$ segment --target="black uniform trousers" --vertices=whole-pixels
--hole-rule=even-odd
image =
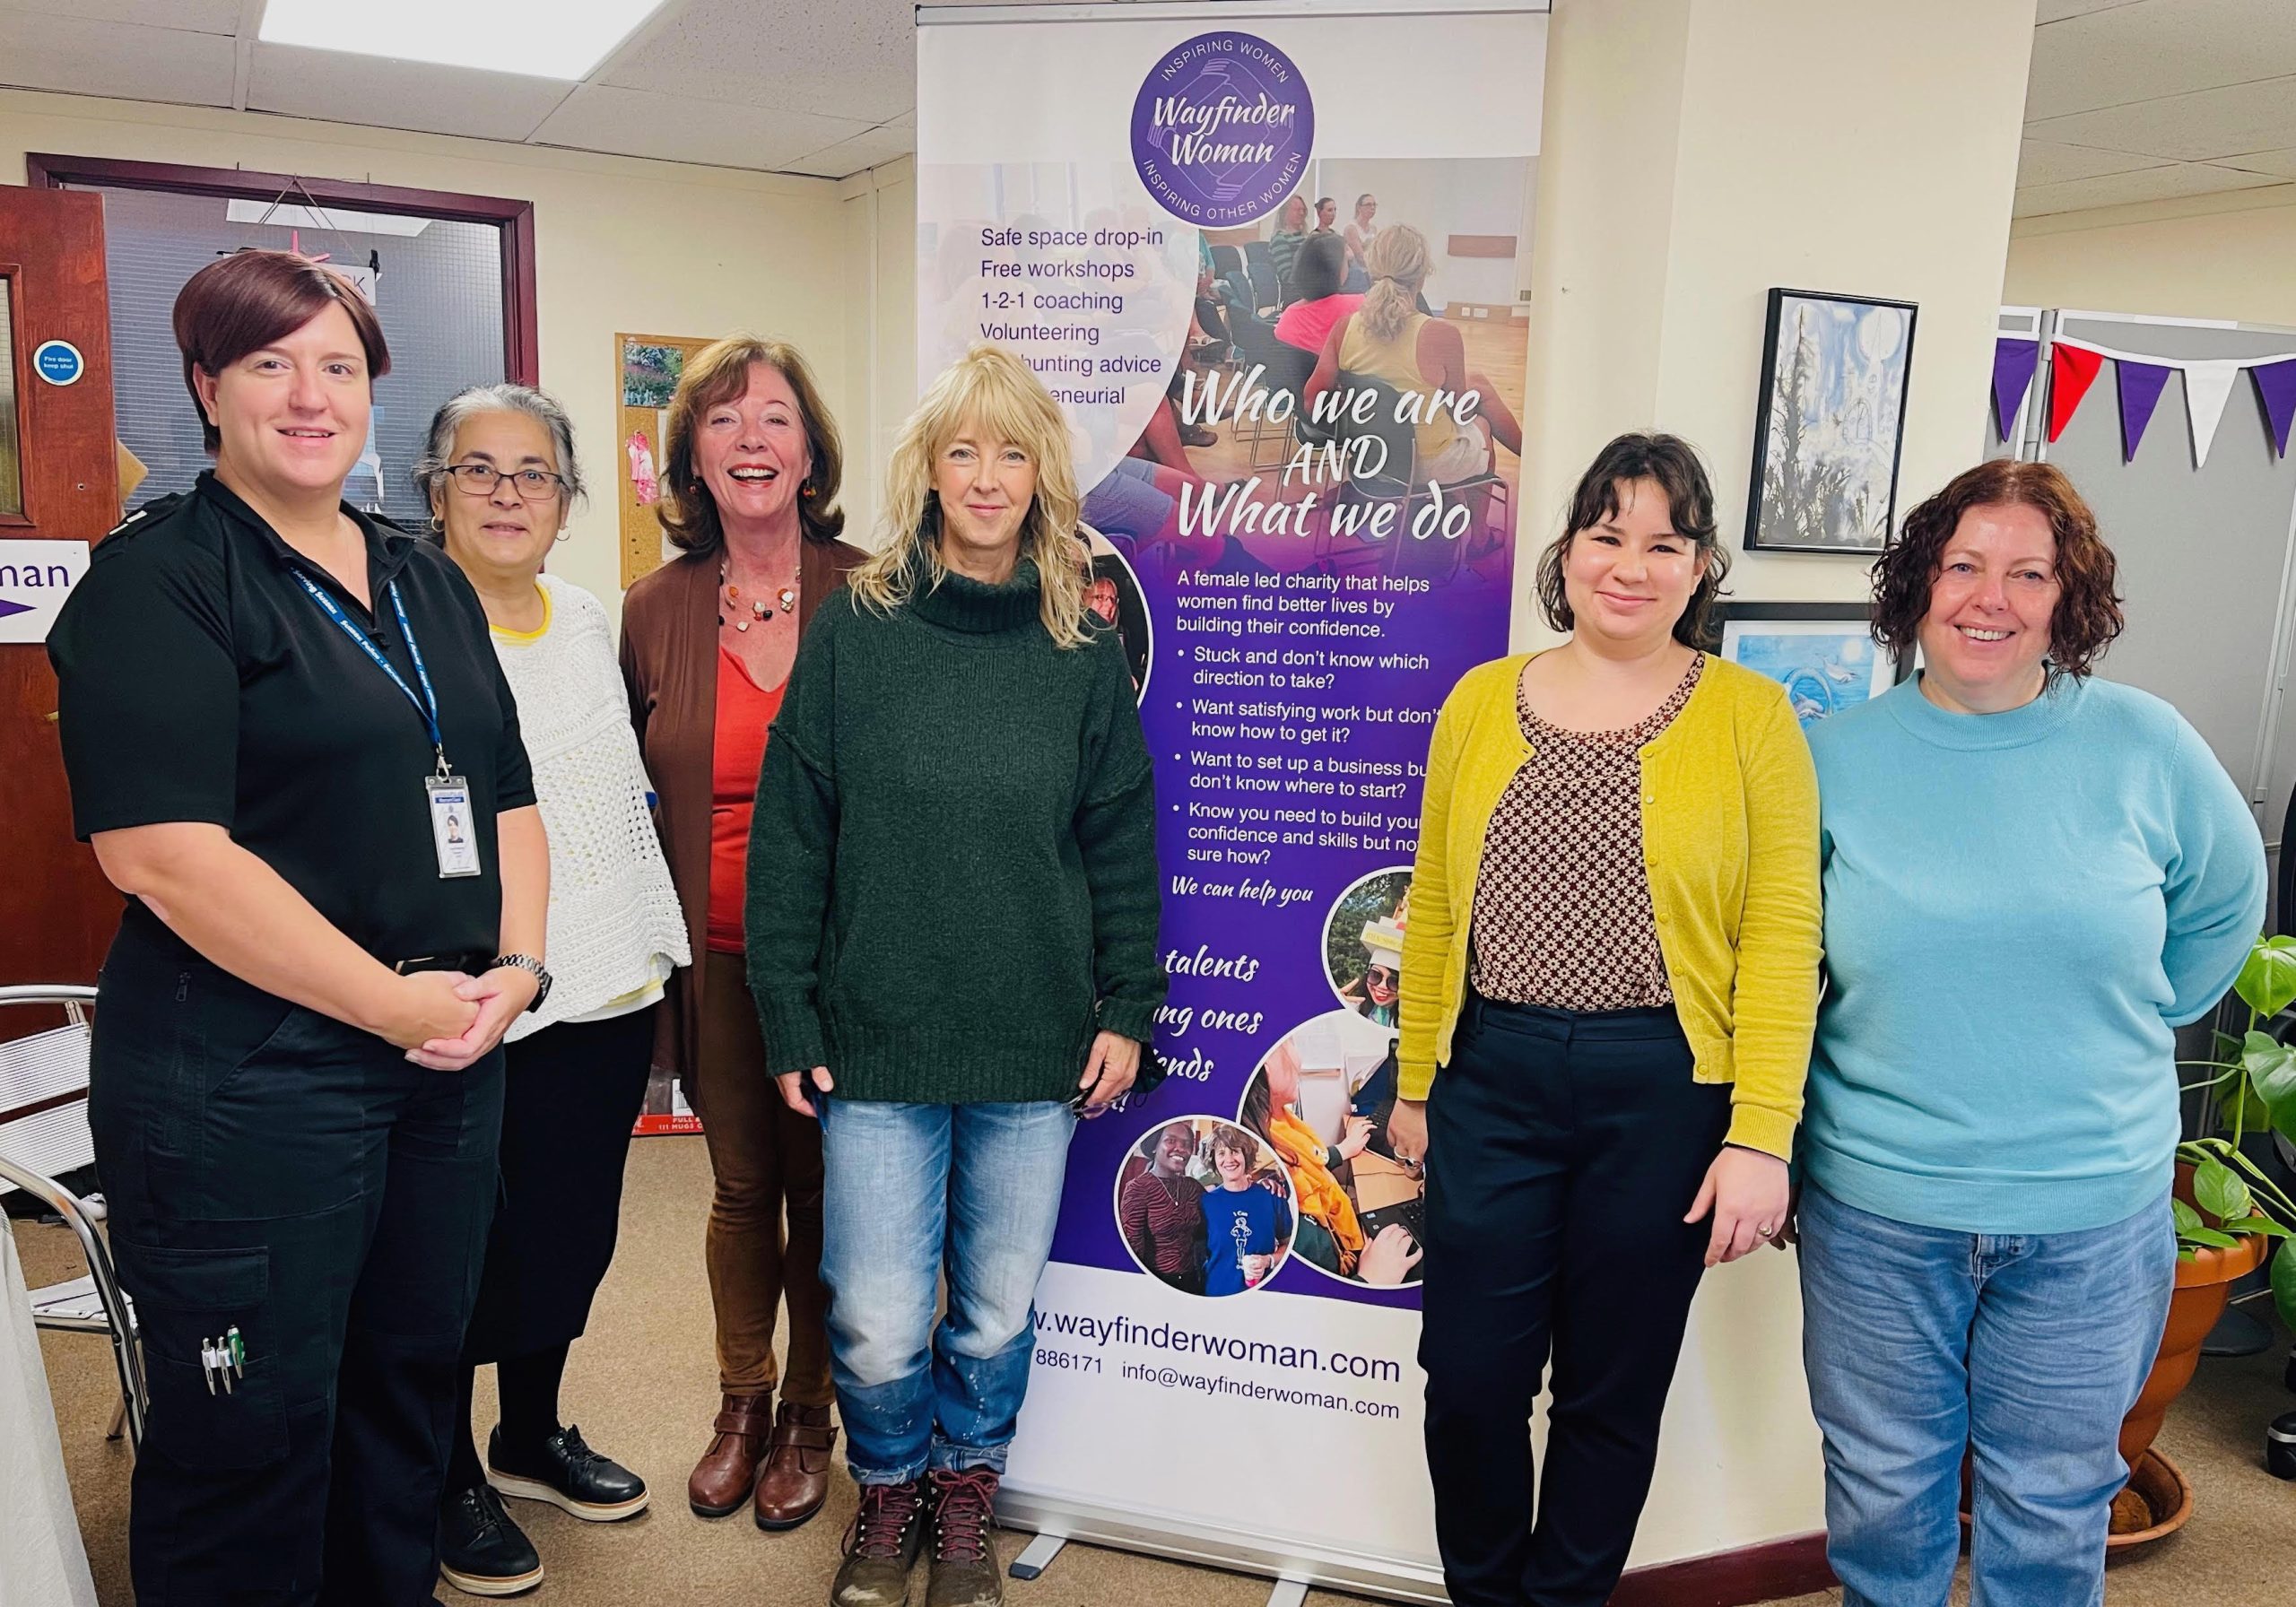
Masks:
[[[1663,1411],[1711,1227],[1682,1222],[1728,1130],[1730,1089],[1692,1081],[1692,1055],[1672,1007],[1584,1013],[1487,1002],[1469,994],[1448,1061],[1431,1090],[1421,1362],[1427,1377],[1425,1436],[1446,1584],[1456,1607],[1601,1607],[1619,1579],[1650,1485]],[[1535,1464],[1528,1423],[1549,1361],[1553,1368],[1544,1478]]]
[[[129,1532],[131,1575],[140,1607],[317,1603],[404,1607],[435,1601],[437,1508],[456,1394],[457,1359],[475,1295],[496,1189],[503,1066],[499,1050],[458,1074],[420,1069],[385,1041],[249,986],[132,918],[109,953],[100,981],[93,1039],[90,1112],[118,1271],[141,1322],[151,1398],[146,1436],[134,1471]],[[244,1376],[211,1391],[200,1346],[237,1328],[245,1348]]]

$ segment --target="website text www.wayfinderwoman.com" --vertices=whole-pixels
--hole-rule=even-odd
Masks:
[[[1041,1309],[1037,1313],[1038,1365],[1057,1369],[1100,1372],[1103,1359],[1096,1353],[1069,1351],[1046,1341],[1079,1340],[1100,1349],[1109,1343],[1277,1368],[1289,1371],[1389,1383],[1401,1381],[1402,1366],[1391,1359],[1201,1333],[1166,1323],[1144,1325],[1122,1316],[1102,1318]],[[1153,1362],[1124,1362],[1118,1370],[1123,1378],[1161,1387],[1275,1402],[1362,1416],[1395,1419],[1402,1415],[1396,1403],[1338,1394],[1317,1388],[1275,1385]]]

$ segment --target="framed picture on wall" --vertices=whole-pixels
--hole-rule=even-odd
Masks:
[[[1892,527],[1916,315],[1914,303],[1772,288],[1769,295],[1744,543],[1745,549],[1872,554],[1880,552]]]
[[[1723,599],[1717,603],[1718,633],[1711,648],[1725,659],[1777,680],[1786,688],[1797,719],[1806,726],[1825,717],[1871,699],[1911,673],[1912,664],[1878,647],[1869,633],[1871,605],[1864,603],[1761,603]]]
[[[622,584],[625,588],[675,554],[667,546],[655,509],[659,499],[668,408],[687,359],[709,343],[703,338],[619,334],[614,336],[619,431],[617,471]]]

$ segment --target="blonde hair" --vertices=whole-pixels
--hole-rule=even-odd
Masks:
[[[1086,551],[1077,529],[1081,509],[1065,418],[1031,369],[1014,354],[990,343],[978,343],[935,380],[901,429],[888,465],[882,545],[867,560],[849,572],[846,582],[857,601],[883,614],[908,602],[920,580],[929,591],[948,573],[938,551],[942,516],[934,483],[936,463],[949,442],[966,430],[1022,447],[1037,473],[1036,487],[1021,531],[1021,555],[1033,560],[1039,573],[1041,621],[1057,646],[1070,649],[1091,639],[1085,621]]]
[[[684,552],[707,554],[720,549],[724,537],[716,503],[699,475],[693,444],[699,420],[715,407],[737,399],[746,392],[751,367],[761,362],[780,373],[796,397],[812,464],[800,490],[799,516],[804,539],[819,543],[834,540],[842,531],[846,516],[835,505],[841,482],[842,447],[837,427],[827,412],[809,366],[795,345],[778,340],[735,334],[706,346],[686,360],[667,412],[657,512],[666,539]]]
[[[1373,282],[1354,317],[1369,336],[1378,341],[1392,341],[1401,335],[1416,308],[1417,295],[1429,273],[1428,246],[1422,235],[1410,225],[1390,225],[1374,236],[1365,253],[1365,266]]]

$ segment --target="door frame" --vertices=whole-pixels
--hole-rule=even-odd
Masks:
[[[505,344],[505,373],[513,384],[540,385],[534,203],[526,200],[248,170],[32,152],[25,156],[27,185],[37,189],[91,186],[265,201],[305,197],[316,204],[490,225],[500,230]]]

